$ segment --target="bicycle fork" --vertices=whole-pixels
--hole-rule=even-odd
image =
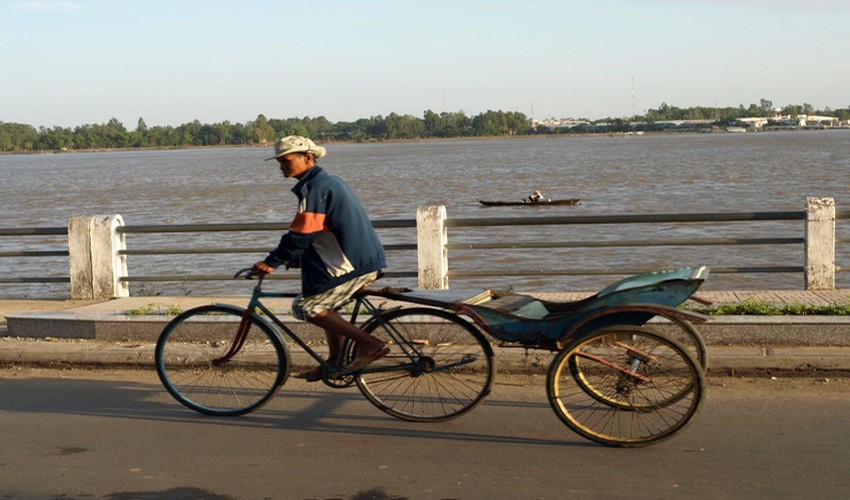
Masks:
[[[234,356],[238,353],[244,344],[247,338],[247,335],[251,325],[250,317],[255,313],[255,307],[248,307],[243,311],[239,327],[231,345],[227,352],[222,356],[213,360],[212,363],[215,366],[220,366],[226,364]]]

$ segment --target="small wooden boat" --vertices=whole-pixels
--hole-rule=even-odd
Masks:
[[[488,206],[538,206],[571,205],[578,205],[581,199],[555,199],[553,200],[527,201],[494,201],[478,200],[481,205]]]

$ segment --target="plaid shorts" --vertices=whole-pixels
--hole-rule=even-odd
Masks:
[[[300,320],[305,320],[316,316],[327,310],[334,310],[339,308],[346,304],[355,292],[378,279],[379,272],[373,272],[346,282],[322,293],[306,297],[300,294],[295,297],[292,306],[293,315]]]

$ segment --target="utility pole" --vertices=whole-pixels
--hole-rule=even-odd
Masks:
[[[636,101],[635,96],[635,92],[634,77],[633,75],[631,79],[632,87],[632,108],[631,121],[633,122],[635,118],[635,105]]]

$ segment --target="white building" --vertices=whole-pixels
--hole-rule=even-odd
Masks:
[[[768,118],[760,117],[748,117],[744,118],[739,118],[735,121],[749,128],[760,129],[764,127],[769,122]]]
[[[800,126],[828,127],[839,126],[840,124],[839,119],[835,117],[811,115],[798,115]]]

